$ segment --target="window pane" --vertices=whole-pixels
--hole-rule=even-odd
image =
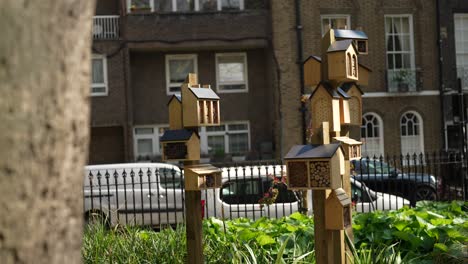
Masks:
[[[334,18],[336,19],[332,19],[332,28],[337,29],[346,29],[348,27],[347,23],[347,19],[345,18]]]
[[[224,136],[208,136],[207,139],[208,139],[208,143],[209,153],[212,154],[223,154],[225,153],[225,149]]]
[[[155,10],[162,12],[172,12],[172,0],[157,0],[159,1],[154,0]]]
[[[96,83],[101,84],[99,83],[104,83],[103,63],[103,59],[92,59],[92,83]]]
[[[248,150],[248,134],[244,133],[240,134],[230,134],[229,137],[229,152],[233,154],[239,154],[244,155]]]
[[[209,132],[224,131],[225,131],[225,126],[223,125],[219,125],[221,126],[210,126],[206,127],[206,131]]]
[[[137,142],[137,150],[138,154],[143,155],[152,154],[153,152],[153,143],[152,139],[138,139]]]
[[[322,21],[322,30],[323,34],[327,33],[328,31],[331,27],[330,22],[331,24],[330,19],[326,18],[323,18]]]
[[[170,78],[170,82],[173,83],[183,83],[189,73],[194,72],[194,60],[190,59],[171,59],[169,62]]]
[[[150,8],[150,0],[131,0],[131,7],[134,8],[138,9],[145,8]]]
[[[194,0],[177,0],[177,11],[194,11]]]
[[[248,129],[248,125],[246,124],[232,124],[228,125],[228,127],[229,132],[230,131],[239,130],[246,130]]]
[[[387,39],[387,51],[393,51],[394,49],[393,43],[394,39],[393,41],[393,36],[388,36]]]
[[[105,86],[95,87],[97,86],[93,87],[92,86],[91,92],[95,94],[100,93],[106,93],[106,88]]]
[[[217,10],[217,0],[200,0],[200,10],[205,11],[213,11]]]
[[[219,81],[222,83],[245,82],[244,70],[245,72],[244,60],[244,56],[219,56],[218,59]]]
[[[154,130],[152,129],[154,128],[135,128],[135,134],[140,135],[144,134],[149,135],[147,134],[152,135]]]
[[[225,10],[236,10],[240,9],[240,0],[222,0],[222,9]]]
[[[402,18],[401,23],[402,23],[402,27],[401,31],[402,33],[406,33],[406,34],[410,33],[409,26],[409,19],[407,18]]]

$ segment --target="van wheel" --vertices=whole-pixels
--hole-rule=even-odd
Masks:
[[[87,213],[86,211],[84,222],[86,226],[90,226],[92,225],[96,226],[97,225],[101,225],[106,228],[110,226],[107,216],[102,212],[100,211],[88,211]]]

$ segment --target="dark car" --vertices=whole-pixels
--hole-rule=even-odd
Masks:
[[[378,159],[371,159],[363,158],[359,159],[351,160],[351,168],[353,177],[358,180],[365,183],[370,188],[377,191],[394,194],[403,197],[411,202],[411,205],[415,205],[416,202],[422,200],[435,200],[437,197],[437,181],[434,176],[417,170],[408,169],[408,172],[403,172]]]

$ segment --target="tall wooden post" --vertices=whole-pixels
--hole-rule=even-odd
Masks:
[[[202,229],[202,218],[201,211],[202,213],[201,202],[201,190],[185,190],[185,197],[186,219],[186,229],[187,251],[187,263],[192,264],[201,264],[204,262],[203,257]],[[184,167],[195,165],[199,163],[199,161],[184,161]]]
[[[166,130],[161,140],[163,147],[163,160],[173,160],[184,161],[186,226],[187,256],[187,263],[192,264],[200,264],[204,263],[203,253],[202,232],[202,216],[201,193],[201,189],[218,188],[221,186],[221,170],[208,164],[203,165],[199,165],[200,157],[200,141],[198,133],[199,126],[216,126],[220,124],[219,107],[219,98],[209,85],[199,85],[196,74],[189,74],[181,88],[181,94],[173,96],[169,101],[169,118],[170,130]]]

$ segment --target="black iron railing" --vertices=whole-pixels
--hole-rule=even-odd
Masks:
[[[428,154],[369,157],[351,161],[352,187],[351,197],[356,211],[361,212],[398,209],[404,206],[414,206],[419,200],[466,200],[466,167],[460,155],[440,152]],[[184,181],[180,168],[174,166],[168,169],[166,164],[150,163],[141,163],[137,169],[133,163],[128,169],[123,166],[113,169],[87,169],[84,181],[84,213],[88,220],[97,216],[111,224],[140,225],[149,225],[153,226],[172,225],[185,222]],[[223,170],[223,184],[221,188],[202,191],[202,210],[200,214],[204,217],[232,218],[245,217],[256,219],[263,217],[279,218],[304,209],[304,204],[312,205],[311,192],[295,192],[288,190],[285,184],[285,167],[281,161],[250,161],[245,163],[215,164]],[[313,208],[307,208],[309,213],[313,213]]]

